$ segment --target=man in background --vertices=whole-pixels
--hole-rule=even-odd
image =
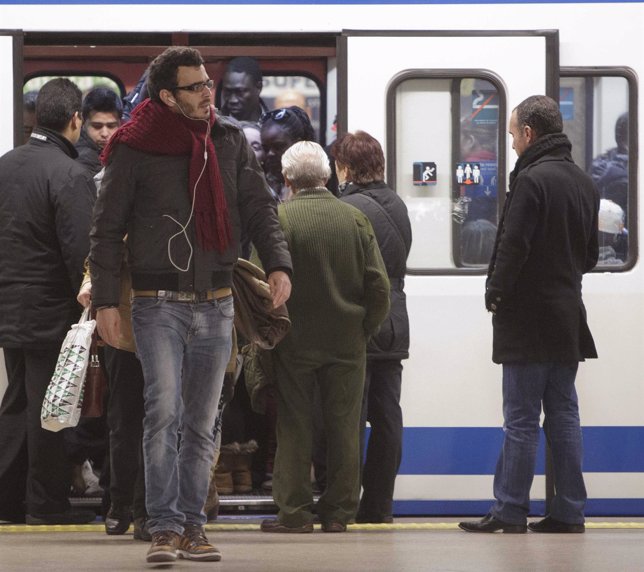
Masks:
[[[113,91],[104,87],[98,87],[87,93],[83,101],[82,112],[84,124],[79,141],[76,146],[79,155],[78,160],[94,174],[98,173],[102,167],[99,157],[112,134],[120,127],[123,111],[123,107],[120,97]]]
[[[259,63],[252,57],[238,57],[231,60],[227,66],[222,80],[221,103],[221,112],[225,115],[229,115],[240,121],[249,121],[258,122],[260,118],[268,109],[260,97],[263,85],[263,78]]]

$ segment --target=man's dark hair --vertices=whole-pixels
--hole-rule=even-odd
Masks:
[[[226,74],[230,72],[245,73],[250,76],[255,84],[263,82],[263,77],[262,72],[258,63],[253,57],[241,56],[232,59],[227,65],[224,73]]]
[[[23,110],[26,111],[35,113],[36,107],[36,102],[38,94],[38,91],[33,90],[27,92],[23,94]]]
[[[84,121],[88,120],[90,114],[94,112],[114,113],[120,120],[123,112],[123,105],[120,97],[115,92],[108,88],[102,87],[98,87],[88,92],[82,103],[82,116]]]
[[[205,63],[199,51],[193,48],[178,46],[173,46],[168,48],[161,54],[154,59],[150,65],[147,81],[147,88],[150,98],[158,102],[160,101],[160,91],[164,89],[172,91],[177,85],[177,71],[180,66],[191,67],[199,67]]]
[[[563,132],[563,122],[558,103],[550,97],[539,95],[529,97],[519,104],[515,109],[517,116],[519,127],[528,126],[534,131],[537,138],[549,134]]]
[[[628,135],[629,131],[628,112],[625,112],[619,116],[616,122],[615,127],[615,139],[619,149],[624,150],[628,149]]]
[[[36,122],[39,127],[51,129],[58,132],[62,132],[66,128],[74,113],[81,111],[82,94],[79,88],[71,80],[64,78],[56,78],[45,83],[38,93],[36,104]]]

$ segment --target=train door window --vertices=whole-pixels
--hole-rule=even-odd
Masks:
[[[101,75],[80,75],[59,74],[55,75],[39,75],[31,78],[26,81],[23,87],[23,94],[32,91],[38,92],[45,83],[56,77],[64,77],[70,80],[76,84],[84,95],[88,92],[97,87],[105,87],[110,89],[119,95],[124,96],[125,92],[122,84],[112,77]]]
[[[623,271],[631,268],[636,260],[637,236],[637,155],[636,151],[637,133],[637,87],[635,73],[628,69],[604,68],[562,68],[560,84],[560,106],[564,120],[564,132],[570,137],[573,147],[573,157],[576,163],[591,175],[597,186],[601,197],[599,220],[600,254],[596,271]]]
[[[390,144],[395,146],[395,166],[389,170],[389,178],[395,182],[395,188],[408,206],[414,238],[408,262],[408,272],[413,273],[442,274],[485,272],[493,249],[500,207],[498,190],[503,188],[505,161],[506,122],[505,97],[501,82],[492,74],[476,72],[467,75],[412,71],[400,74],[391,84],[388,95]]]
[[[316,140],[320,141],[320,135],[321,117],[320,113],[321,105],[321,95],[320,88],[314,79],[300,75],[275,75],[265,74],[263,78],[263,85],[261,96],[269,109],[273,109],[295,105],[302,108],[307,112],[316,135]],[[323,126],[323,133],[327,126]]]

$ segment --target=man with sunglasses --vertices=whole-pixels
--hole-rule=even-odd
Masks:
[[[132,277],[132,322],[138,356],[143,367],[145,412],[143,446],[148,524],[153,539],[146,561],[153,563],[171,563],[178,557],[200,561],[220,561],[221,553],[207,541],[202,529],[207,519],[203,510],[214,453],[213,429],[226,366],[232,347],[233,302],[231,292],[233,266],[238,256],[242,227],[251,237],[266,271],[275,307],[285,302],[290,294],[291,259],[277,217],[274,203],[253,152],[238,125],[214,113],[211,103],[211,83],[198,50],[171,46],[151,63],[147,83],[150,99],[136,107],[130,120],[113,135],[104,152],[106,167],[91,234],[90,267],[99,333],[110,346],[118,344],[119,320],[120,267],[127,234],[127,258]]]

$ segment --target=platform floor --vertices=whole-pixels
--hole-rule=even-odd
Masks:
[[[224,558],[218,563],[199,563],[179,560],[172,566],[155,567],[144,563],[148,544],[133,540],[131,533],[121,536],[106,536],[102,524],[79,526],[50,526],[0,525],[0,572],[130,571],[150,569],[195,570],[211,569],[229,572],[256,572],[350,571],[379,572],[417,571],[568,572],[644,571],[644,519],[589,519],[586,535],[549,535],[530,533],[524,535],[484,534],[468,534],[457,529],[457,522],[463,518],[397,519],[395,525],[353,525],[345,534],[324,534],[317,526],[314,533],[301,535],[267,534],[259,531],[260,517],[224,517],[216,524],[208,524],[207,529],[209,539],[221,549]]]

